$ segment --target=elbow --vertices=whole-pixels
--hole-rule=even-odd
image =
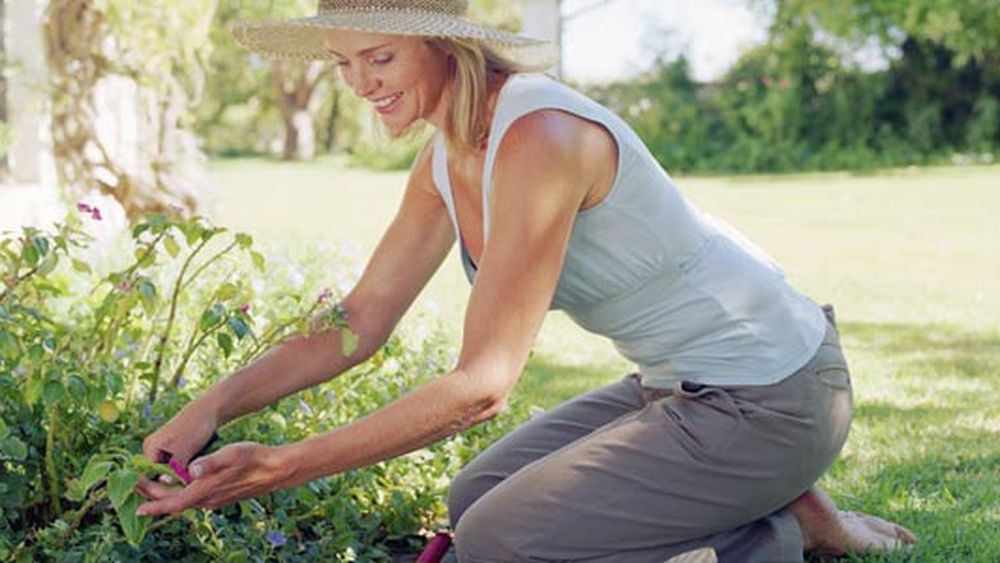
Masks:
[[[490,377],[485,374],[473,374],[468,371],[459,369],[454,372],[457,385],[465,399],[466,406],[463,410],[471,415],[467,417],[471,426],[493,419],[506,409],[509,397],[509,386],[504,383],[505,378]]]
[[[507,406],[508,398],[506,394],[491,395],[483,401],[483,405],[478,418],[475,422],[476,424],[493,419],[506,410]]]

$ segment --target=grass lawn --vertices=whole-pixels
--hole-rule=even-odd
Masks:
[[[783,264],[792,283],[818,301],[835,303],[856,389],[856,417],[846,449],[822,483],[844,508],[873,512],[911,527],[922,538],[911,558],[918,561],[1000,561],[1000,382],[1000,167],[905,170],[865,176],[826,175],[732,178],[681,178],[678,184],[701,208],[739,228]],[[360,260],[373,248],[398,203],[406,175],[399,173],[373,173],[345,168],[340,161],[328,160],[313,164],[284,164],[262,161],[221,161],[212,164],[212,177],[218,202],[216,215],[220,224],[251,231],[263,242],[342,245]],[[549,316],[517,393],[519,398],[547,408],[582,391],[613,381],[631,368],[608,343],[573,326],[565,316],[555,312]],[[454,252],[405,323],[433,314],[458,340],[468,290]]]

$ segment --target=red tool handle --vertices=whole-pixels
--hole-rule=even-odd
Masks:
[[[450,534],[442,532],[437,534],[429,540],[424,550],[417,559],[415,563],[439,563],[446,553],[452,542]]]

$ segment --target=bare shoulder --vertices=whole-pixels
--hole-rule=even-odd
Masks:
[[[604,126],[574,114],[557,109],[539,109],[517,119],[506,132],[499,148],[498,158],[505,160],[511,158],[537,162],[543,158],[548,164],[563,163],[579,174],[592,175],[603,166],[614,163],[617,152],[616,144],[610,133]]]

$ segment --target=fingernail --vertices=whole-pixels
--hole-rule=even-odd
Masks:
[[[198,479],[201,475],[203,470],[201,464],[196,462],[190,465],[188,469],[192,479]]]
[[[136,515],[139,516],[147,516],[148,514],[147,509],[143,507],[139,507],[136,511]]]

